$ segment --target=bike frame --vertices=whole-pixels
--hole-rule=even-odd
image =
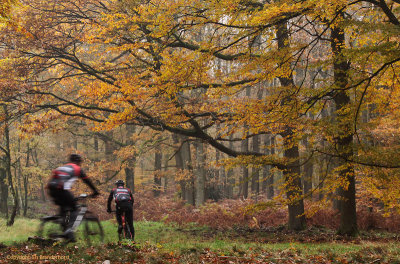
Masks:
[[[98,234],[101,236],[101,240],[103,239],[104,233],[100,224],[100,222],[97,217],[93,213],[89,211],[86,203],[79,203],[78,206],[77,215],[75,220],[71,227],[71,230],[74,234],[78,228],[84,220],[88,221],[92,223],[97,223],[99,229],[94,233],[88,235]],[[53,238],[64,238],[64,233],[68,224],[70,220],[71,209],[66,209],[57,215],[49,216],[41,218],[41,224],[39,229],[40,235],[43,230],[45,224],[49,222],[53,222],[59,224],[63,233],[52,233]],[[87,195],[81,195],[74,199],[77,201],[84,200],[90,196]],[[89,234],[87,222],[85,222],[85,229]]]

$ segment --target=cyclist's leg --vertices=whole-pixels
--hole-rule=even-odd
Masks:
[[[68,208],[69,211],[70,209],[70,215],[69,220],[66,226],[66,229],[64,233],[64,236],[68,239],[73,241],[74,239],[74,230],[72,230],[72,226],[73,226],[77,216],[78,212],[77,208],[76,203],[72,194],[68,191],[64,190],[63,193],[63,204],[64,208]]]
[[[133,223],[133,209],[131,205],[129,206],[127,206],[125,210],[125,220],[127,225],[128,225],[130,232],[130,237],[133,241],[134,239],[135,233]]]
[[[62,231],[65,232],[67,228],[69,220],[67,214],[68,213],[67,210],[68,208],[64,206],[61,206],[60,204],[60,214],[62,221],[61,226],[62,224]]]
[[[121,234],[123,229],[122,222],[122,211],[117,205],[116,207],[116,217],[118,225],[118,232],[119,236]]]
[[[127,224],[126,219],[126,211],[124,207],[122,222],[123,226],[124,238],[130,238],[131,236],[130,232],[129,227]]]
[[[66,212],[65,200],[63,192],[65,192],[61,189],[55,188],[49,188],[49,194],[55,204],[59,206],[59,213],[58,213],[61,218],[62,222],[60,222],[61,227],[63,232],[67,229],[65,220]]]

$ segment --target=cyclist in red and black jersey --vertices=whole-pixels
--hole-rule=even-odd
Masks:
[[[130,189],[124,187],[124,183],[121,179],[115,182],[117,187],[112,189],[109,196],[107,203],[107,212],[111,214],[111,202],[114,198],[116,206],[116,216],[118,224],[118,233],[121,234],[123,229],[122,222],[122,215],[124,214],[125,219],[128,226],[130,230],[130,239],[134,241],[134,235],[135,235],[133,223],[133,206],[134,200]]]
[[[49,194],[53,199],[56,205],[60,206],[60,212],[62,216],[69,208],[71,211],[70,220],[63,235],[68,239],[74,241],[74,236],[72,228],[73,225],[77,216],[77,205],[73,195],[70,191],[73,184],[79,178],[83,180],[83,182],[91,188],[93,192],[92,196],[96,197],[99,193],[91,181],[84,172],[81,167],[82,159],[80,155],[76,154],[71,154],[69,157],[69,163],[68,163],[53,170],[51,178],[47,186]]]

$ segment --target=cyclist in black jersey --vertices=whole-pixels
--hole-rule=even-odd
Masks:
[[[124,214],[125,219],[128,226],[130,230],[130,239],[134,241],[134,235],[135,235],[133,223],[133,206],[134,200],[130,189],[124,187],[124,183],[121,179],[115,182],[117,187],[112,189],[108,198],[107,205],[107,212],[111,214],[111,202],[114,198],[116,209],[116,216],[118,224],[118,233],[121,234],[123,230],[122,221],[122,215]]]
[[[87,176],[81,167],[82,159],[80,155],[76,154],[71,154],[69,157],[69,163],[59,167],[52,171],[52,175],[50,180],[47,185],[48,193],[53,199],[54,203],[60,207],[60,215],[64,215],[67,210],[71,210],[70,219],[63,236],[72,241],[76,241],[75,240],[72,228],[73,225],[77,216],[77,205],[73,195],[70,191],[73,184],[79,178],[83,180],[83,182],[91,188],[93,192],[92,196],[94,197],[98,195],[99,193],[95,187],[92,182]]]

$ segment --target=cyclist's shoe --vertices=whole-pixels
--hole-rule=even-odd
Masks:
[[[69,229],[65,231],[63,235],[67,242],[76,242],[75,235],[74,237],[74,232],[71,230]]]

